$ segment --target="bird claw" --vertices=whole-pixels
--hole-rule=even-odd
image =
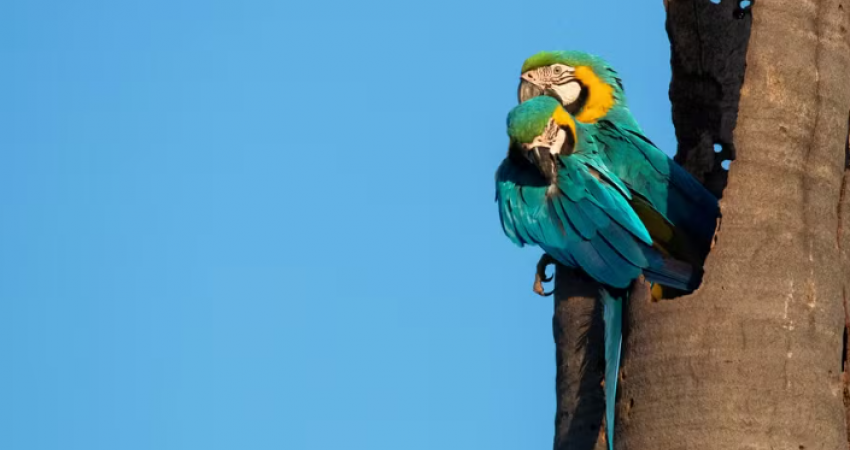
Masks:
[[[535,280],[533,286],[533,291],[537,294],[544,297],[552,295],[554,291],[547,292],[544,290],[543,283],[547,283],[553,280],[554,276],[546,276],[546,270],[547,266],[555,264],[555,260],[549,255],[544,253],[538,262],[536,267]]]
[[[662,300],[664,297],[664,288],[660,285],[656,283],[651,283],[650,293],[651,297],[651,300],[656,302]]]

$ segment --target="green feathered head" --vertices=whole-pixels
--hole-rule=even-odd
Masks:
[[[536,138],[542,135],[553,116],[556,110],[561,109],[560,103],[552,97],[544,96],[533,98],[519,105],[511,110],[507,118],[507,128],[508,134],[512,141],[521,144],[529,144]]]
[[[526,161],[537,167],[544,179],[551,183],[556,179],[559,165],[559,157],[568,156],[574,152],[576,141],[576,123],[573,118],[561,105],[556,99],[546,96],[539,96],[531,99],[515,107],[509,114],[507,120],[507,130],[511,141],[508,157],[521,164]]]
[[[543,51],[533,55],[524,61],[521,71],[523,73],[538,68],[555,64],[563,64],[574,67],[583,66],[589,67],[601,75],[605,70],[610,70],[610,66],[605,60],[600,57],[584,52],[572,50],[567,50],[563,51]]]
[[[547,95],[558,99],[564,108],[576,117],[578,121],[585,123],[593,123],[606,116],[615,108],[626,107],[622,84],[615,71],[601,57],[578,51],[545,51],[536,54],[527,59],[522,66],[521,81],[519,88],[519,102],[541,95]]]

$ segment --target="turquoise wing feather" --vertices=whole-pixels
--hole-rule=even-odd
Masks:
[[[535,173],[508,159],[504,161],[497,172],[497,198],[503,230],[508,237],[518,245],[537,244],[563,264],[581,269],[602,283],[621,288],[628,286],[650,263],[646,253],[651,252],[651,239],[648,232],[630,206],[617,181],[608,181],[614,176],[599,167],[602,163],[589,156],[575,154],[561,159],[557,186],[545,186]]]
[[[629,187],[633,193],[646,200],[674,229],[687,235],[691,244],[698,249],[702,258],[707,253],[715,230],[715,220],[719,214],[718,200],[694,178],[659,149],[634,126],[634,120],[611,121],[603,119],[596,124],[594,132],[601,149],[600,155],[607,167]]]

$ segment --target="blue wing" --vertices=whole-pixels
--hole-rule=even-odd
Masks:
[[[652,208],[642,210],[654,216],[660,216],[660,220],[640,214],[645,223],[654,222],[656,226],[646,225],[655,240],[665,241],[667,249],[674,250],[686,241],[689,248],[695,249],[698,259],[704,257],[708,250],[714,234],[719,208],[717,198],[706,189],[693,177],[660,150],[635,126],[602,119],[595,126],[595,134],[602,157],[610,170],[614,173],[636,194],[648,203]],[[684,259],[694,260],[691,249],[682,249],[677,256]],[[666,226],[667,230],[658,230],[657,226]]]
[[[505,159],[497,173],[497,198],[503,230],[508,237],[518,245],[536,244],[564,265],[580,268],[600,282],[615,287],[625,287],[648,266],[647,252],[652,252],[649,233],[628,204],[628,193],[619,181],[591,156],[573,155],[561,158],[557,185],[547,186],[532,167],[526,167]]]

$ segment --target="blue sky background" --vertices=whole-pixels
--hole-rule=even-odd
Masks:
[[[604,55],[622,74],[633,111],[651,138],[668,152],[675,147],[667,91],[670,73],[662,1],[492,1],[339,1],[312,2],[159,0],[144,2],[87,1],[4,2],[0,11],[0,448],[17,450],[230,449],[549,449],[554,423],[554,357],[551,330],[552,304],[530,292],[538,248],[517,248],[502,235],[493,198],[494,171],[506,152],[505,116],[514,103],[522,59],[539,50],[577,48]]]

